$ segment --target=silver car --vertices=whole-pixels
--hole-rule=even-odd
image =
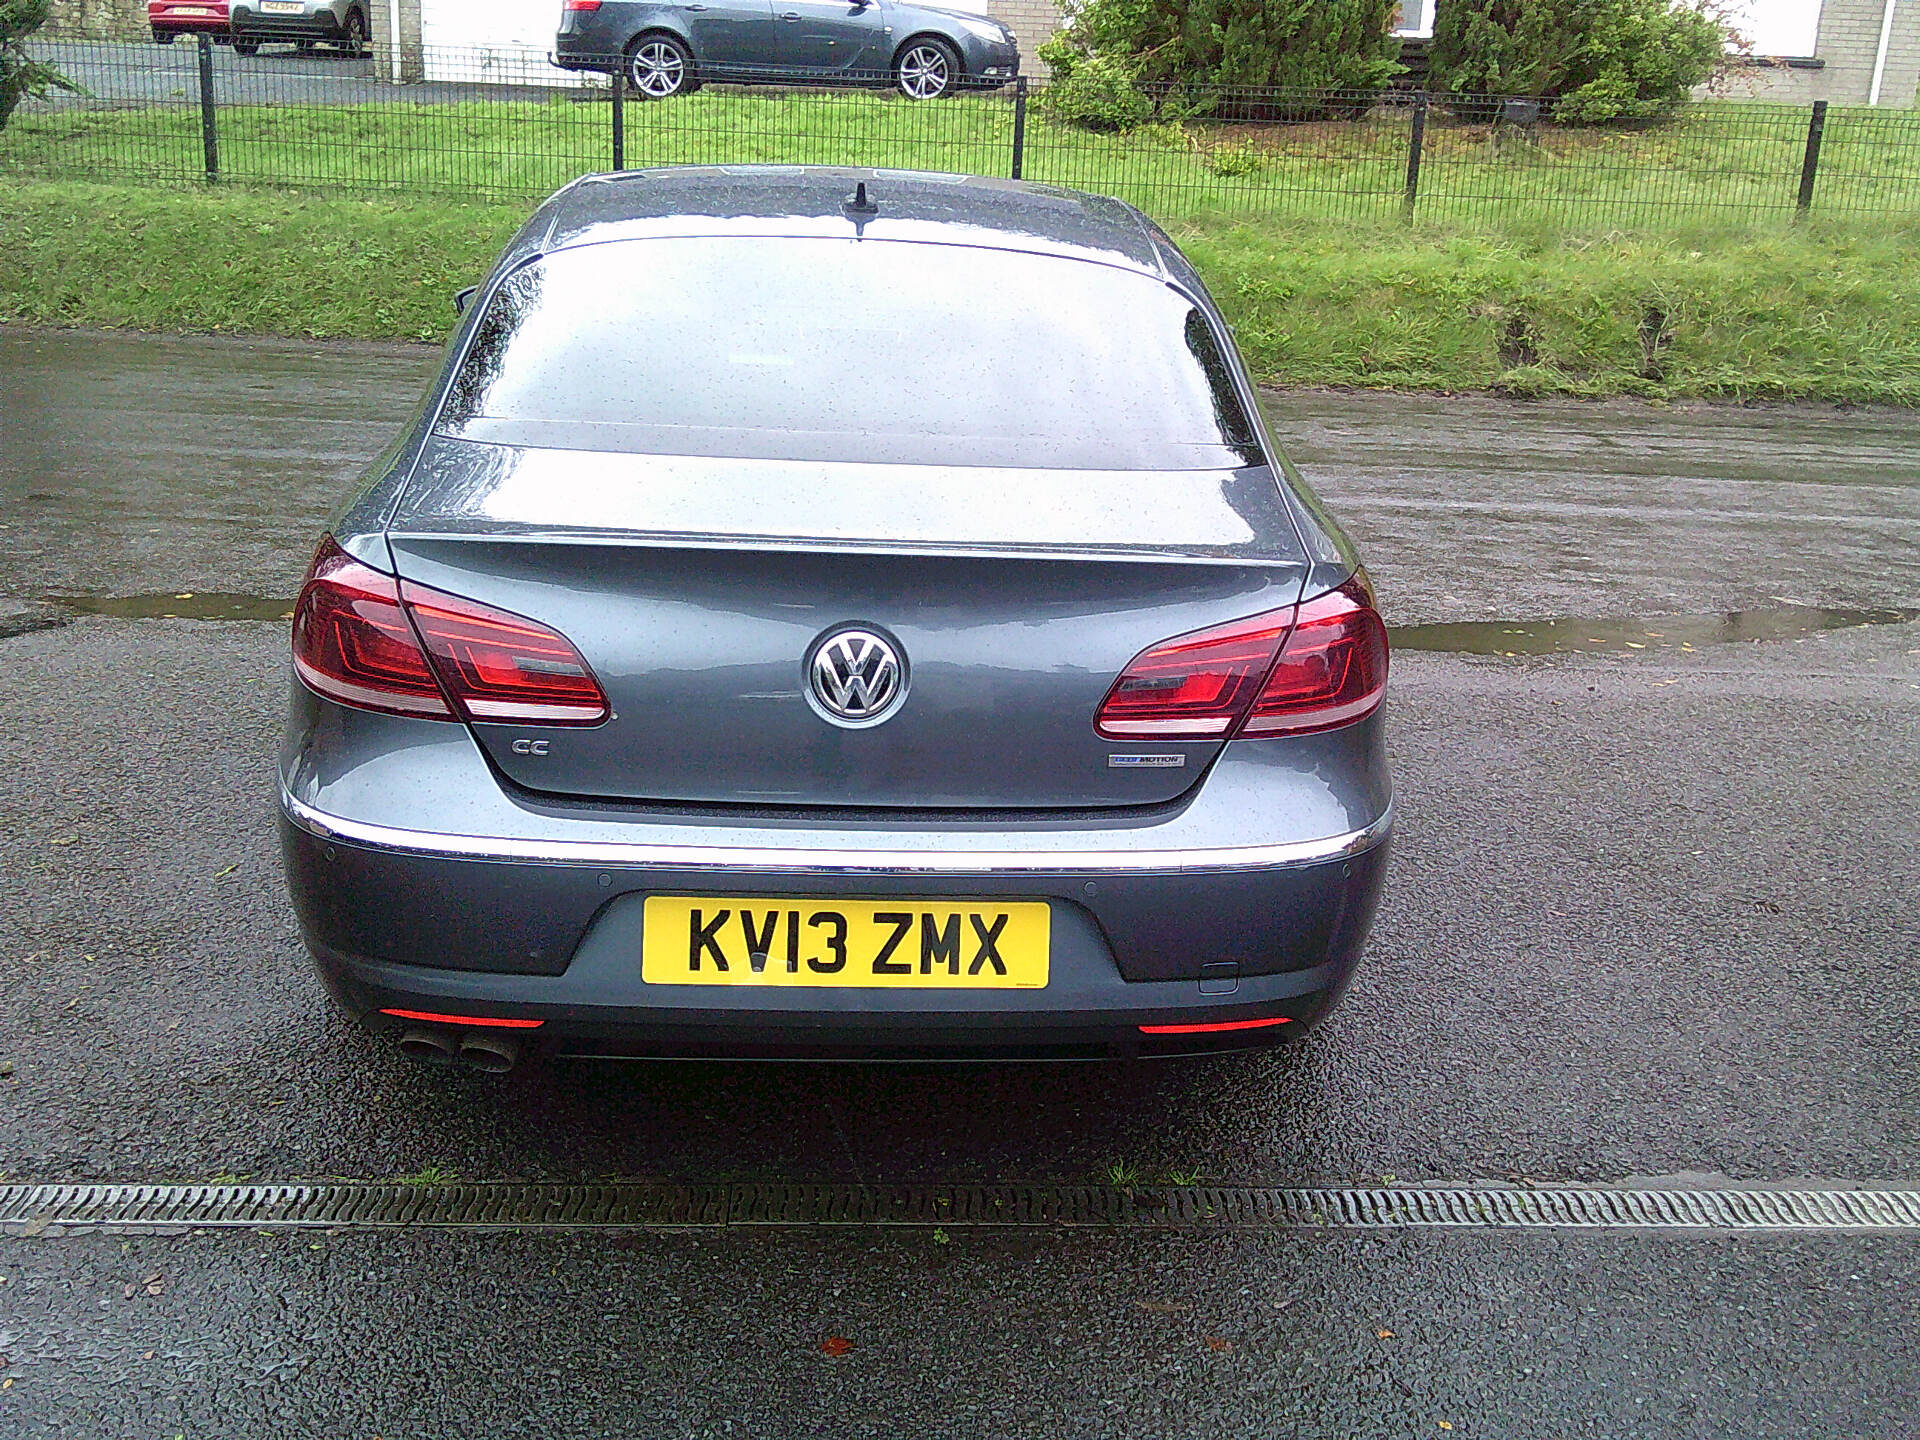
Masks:
[[[304,51],[318,44],[328,44],[356,57],[368,53],[370,33],[366,0],[234,0],[230,7],[232,42],[237,54],[253,55],[267,42],[291,42]]]
[[[377,462],[320,545],[294,618],[292,706],[280,771],[285,865],[303,934],[339,1003],[416,1054],[503,1069],[522,1053],[1006,1057],[1168,1054],[1285,1041],[1324,1017],[1352,975],[1382,886],[1393,797],[1381,736],[1387,638],[1356,555],[1267,433],[1226,327],[1189,263],[1149,219],[1116,200],[1017,182],[878,171],[728,167],[588,176],[542,204],[481,285],[413,422]]]

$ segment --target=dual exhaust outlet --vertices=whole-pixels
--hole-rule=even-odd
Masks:
[[[504,1074],[513,1069],[520,1059],[522,1047],[518,1038],[484,1031],[465,1031],[442,1027],[411,1026],[402,1033],[398,1041],[399,1050],[410,1058],[436,1064],[461,1063],[486,1073]]]

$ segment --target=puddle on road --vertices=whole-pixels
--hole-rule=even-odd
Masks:
[[[291,599],[220,592],[184,592],[172,594],[106,597],[94,596],[42,596],[46,602],[79,613],[118,618],[149,618],[280,622],[291,619],[295,602]]]
[[[1705,615],[1652,617],[1640,619],[1458,622],[1397,627],[1390,630],[1391,643],[1396,649],[1507,656],[1654,650],[1688,651],[1710,645],[1792,639],[1816,633],[1872,625],[1906,623],[1920,618],[1920,611],[1885,608],[1856,609],[1786,605],[1781,607]]]

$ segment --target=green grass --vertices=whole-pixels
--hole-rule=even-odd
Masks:
[[[1418,211],[1433,223],[1593,228],[1791,214],[1806,138],[1807,112],[1795,107],[1709,101],[1672,123],[1632,130],[1544,129],[1534,138],[1434,113],[1424,147]],[[511,101],[221,107],[218,120],[221,175],[229,183],[521,198],[540,197],[579,174],[611,166],[611,106],[568,97]],[[1157,125],[1123,135],[1101,135],[1051,124],[1039,104],[1028,107],[1024,177],[1118,194],[1165,221],[1240,218],[1397,218],[1403,202],[1410,123],[1405,109],[1378,108],[1363,119],[1258,125]],[[840,163],[992,174],[1009,172],[1014,109],[1003,96],[966,96],[934,105],[914,105],[882,92],[709,89],[672,103],[625,107],[628,166],[692,163]],[[0,173],[67,179],[198,180],[205,172],[198,108],[172,107],[23,109],[0,139]],[[1828,215],[1920,217],[1920,112],[1844,109],[1830,112],[1816,205]]]
[[[1267,384],[1658,397],[1790,398],[1920,405],[1920,222],[1874,225],[1818,219],[1804,225],[1588,235],[1301,218],[1259,221],[1202,215],[1170,223],[1228,313],[1255,376]],[[358,197],[236,188],[164,188],[0,179],[0,321],[297,336],[440,341],[452,327],[451,291],[478,278],[530,208],[524,203]]]

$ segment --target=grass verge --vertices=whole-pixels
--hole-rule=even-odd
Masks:
[[[1665,235],[1522,235],[1326,221],[1246,222],[1194,220],[1172,225],[1234,323],[1249,364],[1262,383],[1599,396],[1778,398],[1920,405],[1920,226],[1813,223],[1789,229],[1682,231]],[[531,207],[523,202],[400,201],[237,189],[195,191],[0,179],[0,322],[298,336],[439,341],[451,328],[450,292],[477,279]]]

